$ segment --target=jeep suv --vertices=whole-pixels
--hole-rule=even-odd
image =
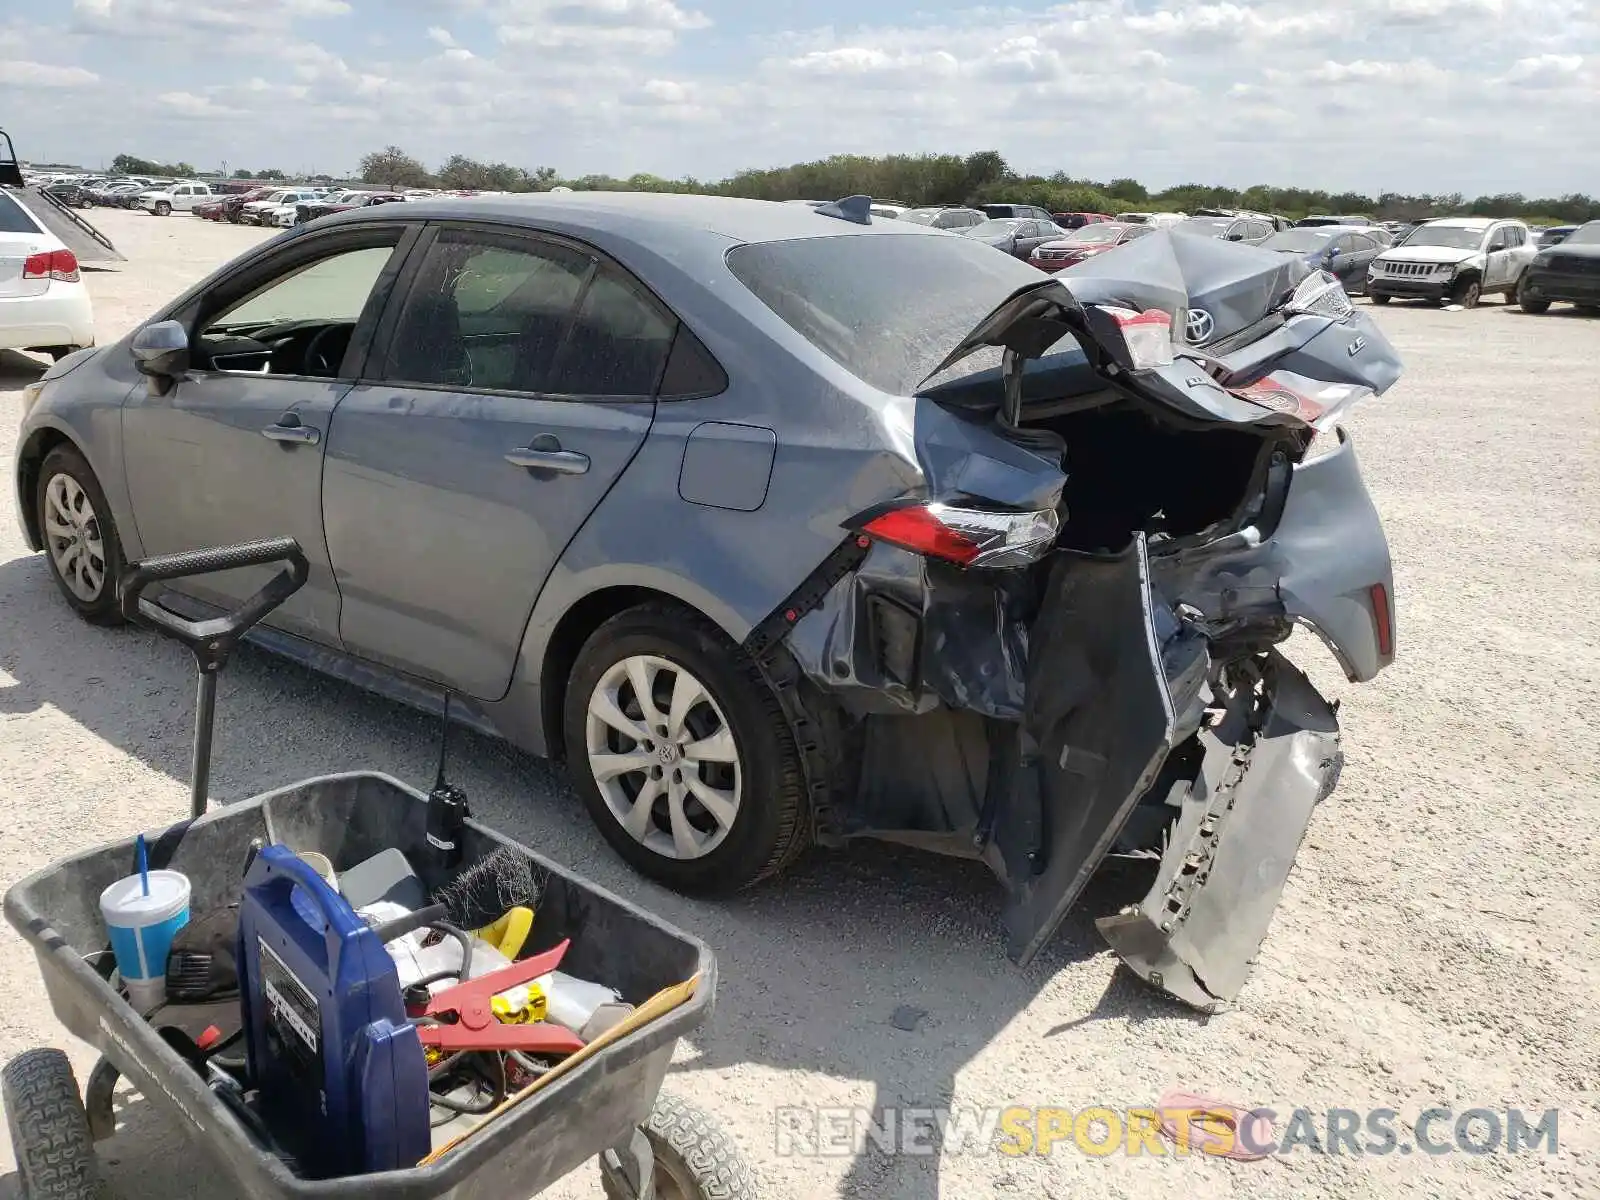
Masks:
[[[1405,239],[1377,256],[1368,271],[1367,290],[1373,302],[1382,305],[1394,297],[1424,299],[1473,308],[1484,294],[1499,293],[1511,304],[1517,301],[1522,280],[1538,250],[1524,222],[1484,218],[1449,218],[1428,221],[1416,227]]]

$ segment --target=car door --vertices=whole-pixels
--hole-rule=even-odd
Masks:
[[[1485,292],[1509,285],[1512,274],[1512,257],[1507,226],[1497,226],[1489,233],[1486,245],[1486,256],[1482,287]]]
[[[585,246],[519,231],[462,223],[436,227],[425,236],[399,302],[384,323],[374,368],[340,405],[330,442],[323,489],[328,548],[343,602],[340,633],[351,653],[490,701],[504,695],[534,601],[561,553],[637,452],[653,421],[656,391],[676,329],[676,320],[622,270]]]
[[[1364,233],[1349,235],[1352,246],[1348,254],[1349,262],[1348,271],[1340,277],[1348,290],[1364,290],[1370,266],[1383,247],[1382,240]]]
[[[351,386],[407,241],[415,237],[415,228],[394,223],[355,227],[307,237],[254,258],[172,316],[191,332],[191,367],[165,396],[140,387],[125,402],[121,413],[126,477],[139,537],[147,554],[160,554],[285,535],[298,539],[312,567],[307,584],[271,616],[271,623],[287,632],[336,647],[339,602],[321,522],[323,460],[332,412]],[[180,590],[212,604],[233,605],[254,592],[272,572],[261,567],[186,580]]]

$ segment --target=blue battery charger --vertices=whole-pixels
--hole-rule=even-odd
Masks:
[[[376,934],[312,867],[284,846],[270,845],[261,850],[247,870],[240,907],[237,955],[243,1027],[246,1031],[249,1069],[264,1121],[282,1147],[295,1157],[307,1178],[322,1179],[413,1167],[431,1151],[427,1065],[416,1029],[407,1018],[395,963]]]

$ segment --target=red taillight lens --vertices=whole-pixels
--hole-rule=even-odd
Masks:
[[[860,532],[910,551],[963,566],[984,567],[1019,567],[1035,562],[1053,546],[1059,530],[1059,515],[1053,510],[1016,512],[979,510],[940,503],[916,503],[891,509],[860,525]]]
[[[64,282],[77,282],[80,278],[78,261],[71,251],[63,249],[35,254],[25,258],[22,279],[49,279]]]
[[[1383,658],[1388,659],[1393,657],[1393,626],[1390,599],[1386,587],[1382,582],[1371,585],[1369,593],[1373,611],[1373,616],[1379,652]]]
[[[924,505],[891,510],[867,523],[862,531],[875,538],[918,553],[968,566],[983,549],[975,539],[944,524]]]

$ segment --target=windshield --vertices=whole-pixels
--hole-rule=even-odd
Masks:
[[[931,225],[942,210],[936,209],[912,209],[899,214],[899,220],[925,225]]]
[[[1227,229],[1232,222],[1232,218],[1191,218],[1177,224],[1178,229],[1187,232],[1195,232],[1209,234],[1219,234]]]
[[[1329,229],[1307,228],[1278,233],[1261,243],[1263,249],[1294,252],[1311,252],[1323,249],[1336,234]]]
[[[1123,231],[1119,226],[1102,223],[1082,227],[1065,240],[1069,243],[1075,245],[1106,244],[1116,242]]]
[[[1600,221],[1587,223],[1564,239],[1563,245],[1600,245]]]
[[[1018,219],[989,219],[965,231],[975,237],[999,237],[1008,235],[1016,231],[1022,222]]]
[[[1477,250],[1484,240],[1485,230],[1456,226],[1424,225],[1417,228],[1404,242],[1405,248],[1420,247],[1430,247],[1463,250]]]
[[[741,245],[727,255],[729,269],[756,297],[819,350],[865,383],[890,394],[910,395],[979,322],[1015,292],[1045,279],[1036,268],[964,237],[837,235]]]

